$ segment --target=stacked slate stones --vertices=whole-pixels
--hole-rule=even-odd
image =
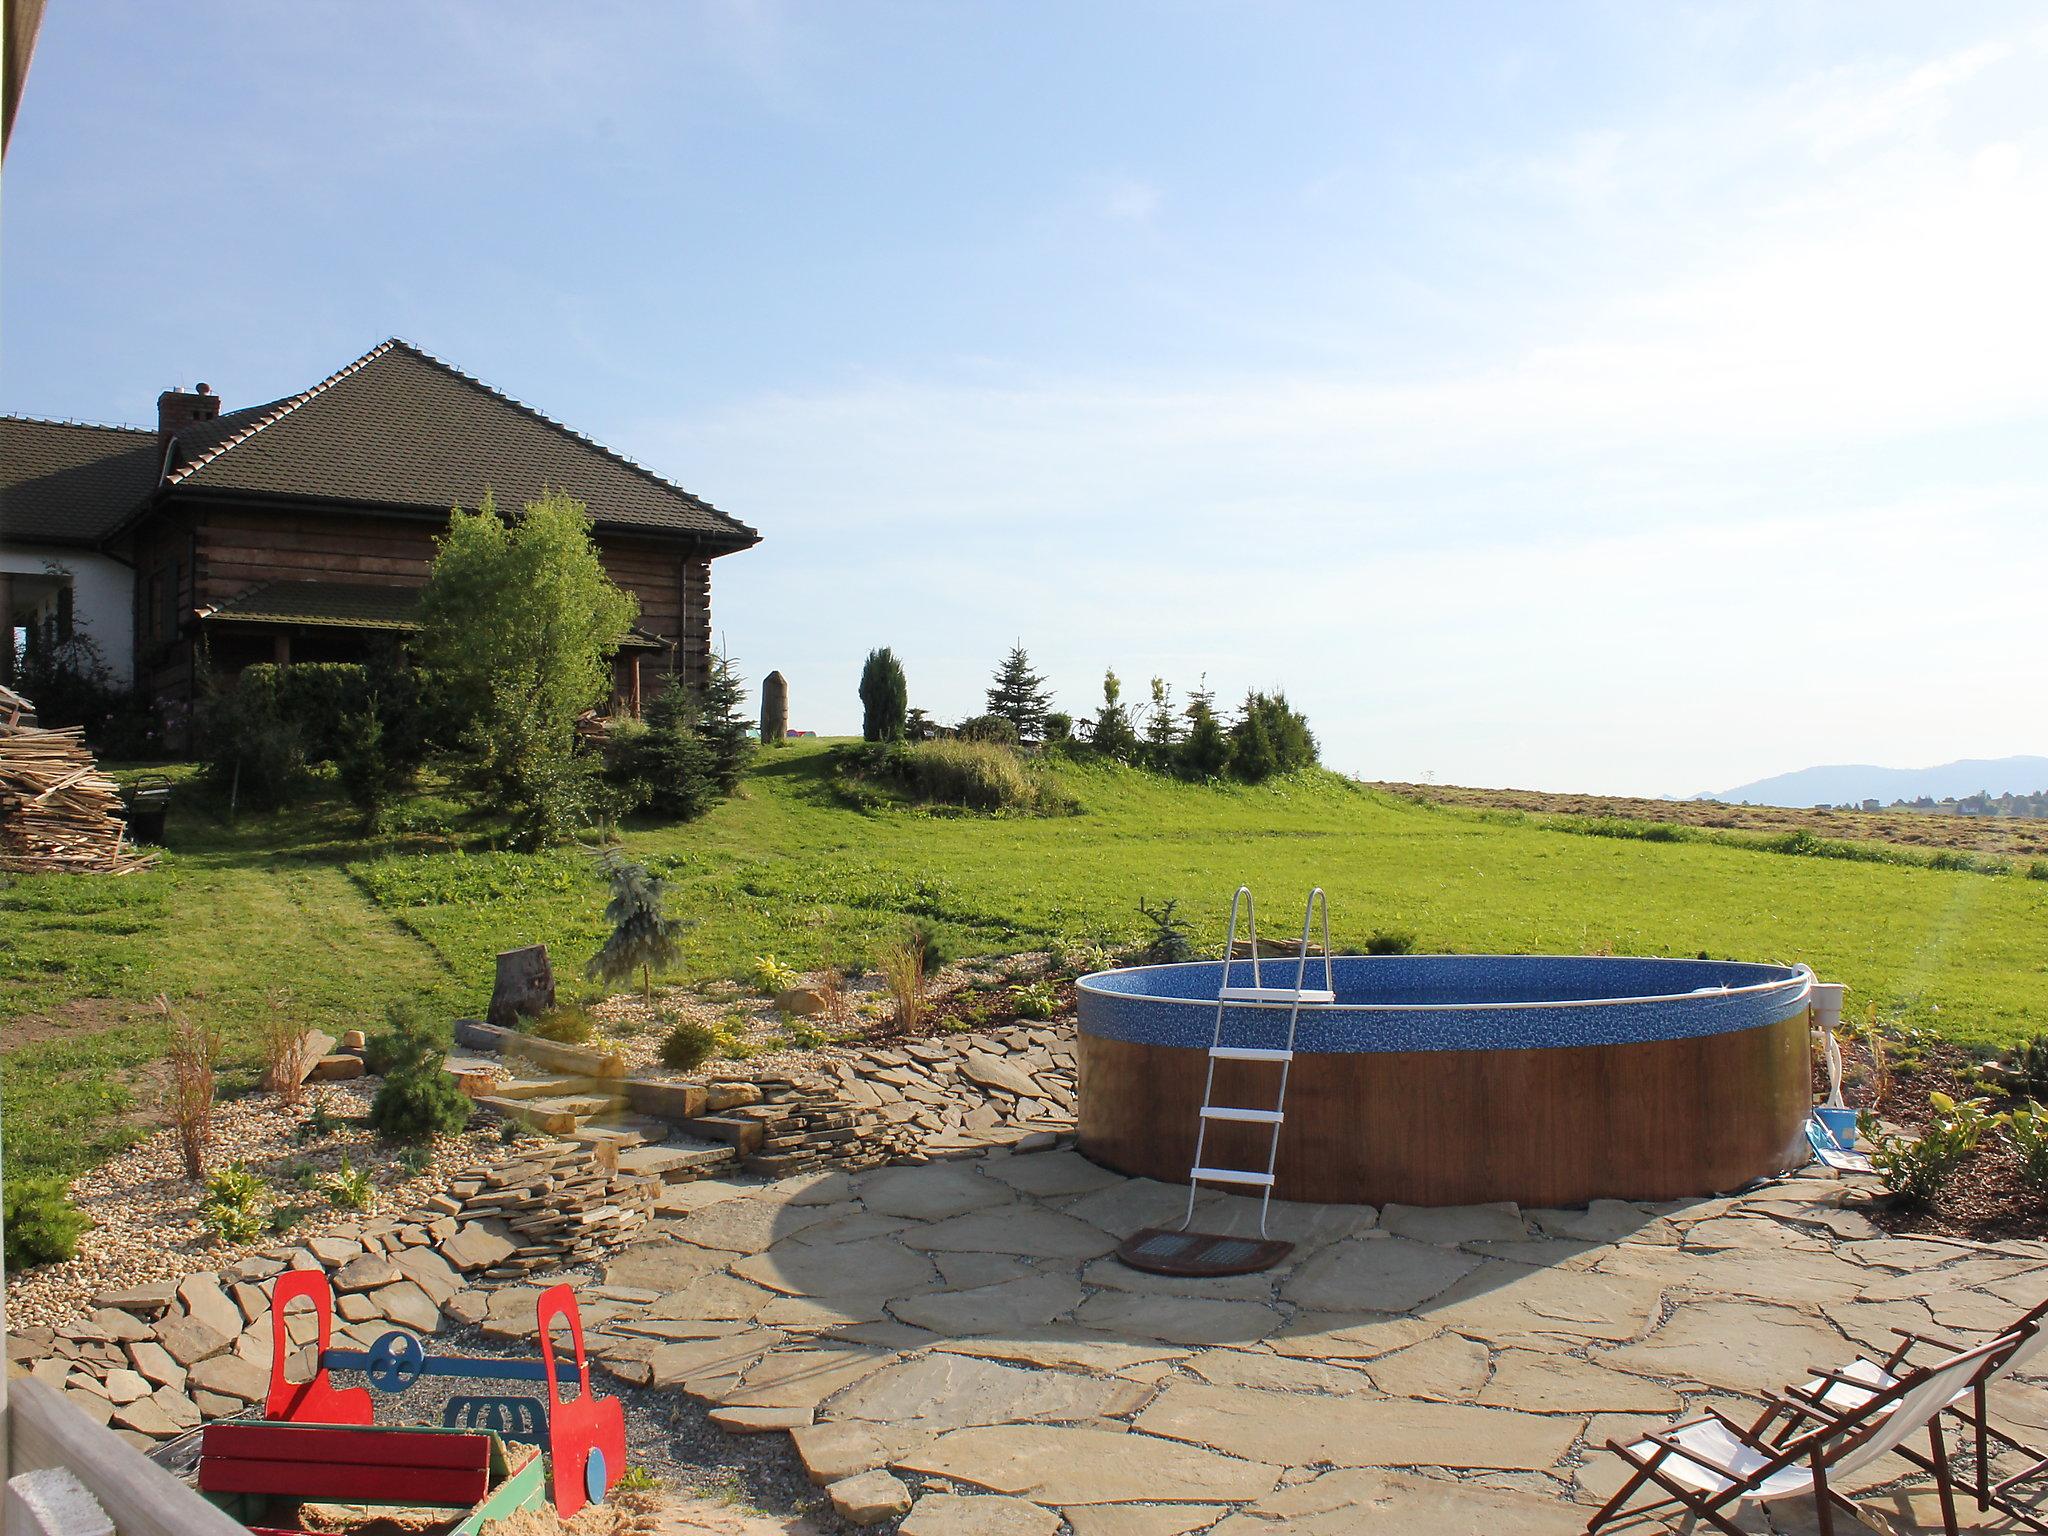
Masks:
[[[517,1278],[546,1267],[595,1259],[624,1245],[649,1221],[664,1184],[660,1176],[621,1168],[617,1151],[573,1142],[550,1142],[522,1152],[518,1161],[463,1171],[451,1181],[449,1193],[467,1220],[499,1219],[517,1245],[484,1272],[488,1279]]]

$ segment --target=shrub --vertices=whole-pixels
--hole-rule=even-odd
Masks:
[[[802,974],[770,954],[755,957],[750,972],[751,981],[757,991],[771,996],[798,986],[802,980]]]
[[[199,1220],[216,1241],[226,1243],[248,1242],[260,1235],[268,1225],[268,1189],[263,1179],[244,1164],[216,1170],[206,1178],[207,1192],[198,1209]]]
[[[444,1069],[446,1046],[439,1030],[410,1002],[392,1003],[382,1053],[387,1066],[368,1115],[368,1123],[387,1140],[417,1142],[460,1131],[468,1124],[474,1106]]]
[[[908,748],[902,761],[909,786],[921,800],[979,810],[1030,809],[1036,802],[1036,794],[1013,749],[992,743],[960,740],[923,743]]]
[[[364,1210],[370,1206],[374,1195],[375,1187],[368,1173],[356,1167],[345,1153],[336,1173],[324,1182],[323,1191],[331,1207],[337,1209]]]
[[[158,1006],[170,1029],[170,1039],[166,1057],[171,1076],[169,1107],[187,1177],[195,1182],[204,1176],[206,1153],[210,1144],[215,1085],[215,1071],[221,1048],[221,1037],[216,1030],[175,1013],[165,996],[159,993]]]
[[[719,791],[713,754],[694,728],[695,703],[687,690],[674,686],[660,693],[648,707],[643,721],[623,720],[613,722],[607,742],[606,775],[631,809],[645,810],[683,821],[697,818],[715,802]]]
[[[863,708],[863,739],[872,742],[902,740],[906,730],[907,683],[902,665],[889,648],[883,647],[870,652],[864,664],[859,686],[859,694]]]
[[[1026,1019],[1045,1020],[1054,1017],[1058,1010],[1059,1001],[1057,987],[1049,979],[1012,988],[1011,994],[1013,1005],[1018,1016]]]
[[[1043,740],[1049,744],[1060,744],[1069,742],[1073,737],[1074,721],[1069,713],[1058,711],[1050,711],[1044,716],[1043,727]]]
[[[1981,1097],[1958,1102],[1945,1093],[1929,1093],[1930,1118],[1918,1139],[1880,1133],[1875,1116],[1867,1111],[1859,1116],[1858,1133],[1872,1144],[1871,1161],[1878,1175],[1903,1204],[1920,1207],[1933,1201],[1980,1142],[1986,1132],[2001,1123],[2005,1117],[1988,1115]]]
[[[2014,1110],[2007,1115],[2002,1130],[2003,1139],[2020,1160],[2022,1180],[2038,1194],[2048,1195],[2048,1113],[2038,1101],[2031,1100],[2024,1108]]]
[[[784,1021],[781,1031],[784,1040],[792,1049],[815,1049],[830,1043],[831,1037],[826,1030],[804,1018],[791,1018]]]
[[[906,1033],[914,1031],[922,1021],[925,1009],[924,989],[925,969],[924,952],[914,935],[884,949],[879,965],[894,1008],[894,1024],[898,1031]]]
[[[946,967],[959,957],[959,948],[952,935],[947,929],[927,919],[920,918],[913,921],[909,929],[908,940],[917,948],[924,973],[929,976]]]
[[[1411,953],[1415,950],[1416,937],[1412,931],[1393,929],[1376,929],[1367,938],[1363,947],[1364,953],[1371,955],[1402,955]]]
[[[2029,865],[2026,871],[2027,878],[2048,881],[2048,860],[2036,860]]]
[[[595,1032],[595,1025],[587,1013],[578,1008],[558,1007],[541,1016],[521,1020],[520,1032],[538,1038],[566,1044],[581,1044],[590,1040]]]
[[[963,721],[958,729],[958,740],[971,743],[986,743],[1004,746],[1016,746],[1021,739],[1018,728],[1011,720],[999,714],[984,714]]]
[[[75,1256],[77,1240],[93,1223],[72,1203],[65,1180],[54,1176],[9,1176],[4,1185],[4,1262],[9,1273],[38,1264],[67,1261]]]
[[[1995,1065],[1995,1077],[2001,1090],[2011,1097],[2037,1101],[2048,1101],[2048,1034],[2037,1033],[2014,1048],[2005,1061]]]
[[[665,914],[667,884],[640,865],[628,862],[609,850],[599,859],[611,883],[611,894],[603,914],[613,926],[601,949],[587,961],[586,973],[590,978],[610,983],[630,978],[638,970],[642,980],[644,1001],[652,1003],[652,971],[673,964],[680,953],[680,937],[689,924]]]
[[[1137,911],[1154,926],[1141,950],[1141,957],[1149,963],[1183,963],[1195,959],[1195,949],[1187,922],[1176,915],[1177,900],[1168,899],[1157,909],[1149,907],[1142,896],[1137,903]]]
[[[210,787],[229,798],[231,806],[268,810],[283,806],[303,780],[309,758],[302,729],[281,715],[273,691],[254,686],[211,686],[200,712],[200,727],[196,734],[208,757],[203,776]]]
[[[696,1021],[684,1019],[674,1024],[665,1035],[661,1045],[660,1058],[664,1066],[674,1070],[687,1071],[697,1068],[712,1057],[718,1045],[718,1035],[709,1027]]]
[[[1312,766],[1318,761],[1318,749],[1304,717],[1289,706],[1284,695],[1253,692],[1247,695],[1238,720],[1231,729],[1230,771],[1247,783],[1258,783],[1272,776]]]

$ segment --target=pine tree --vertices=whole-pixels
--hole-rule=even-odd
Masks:
[[[863,737],[869,742],[902,740],[906,730],[907,683],[902,665],[887,646],[870,651],[863,668],[859,689],[863,710]]]
[[[1045,720],[1051,701],[1051,691],[1043,677],[1032,670],[1028,655],[1019,641],[996,671],[993,683],[987,692],[987,713],[1004,717],[1014,725],[1020,738],[1037,740],[1043,738]]]
[[[1167,761],[1181,737],[1179,718],[1173,708],[1172,689],[1161,677],[1151,679],[1151,700],[1144,728],[1145,738],[1161,765]]]
[[[1186,777],[1201,780],[1212,779],[1221,776],[1230,763],[1231,743],[1213,709],[1212,696],[1197,691],[1187,711],[1190,722],[1189,731],[1178,747],[1179,771]]]
[[[644,866],[627,862],[610,849],[600,856],[612,890],[603,916],[614,926],[601,949],[587,962],[586,975],[609,983],[630,979],[637,970],[642,977],[644,1001],[652,1005],[652,969],[672,965],[679,956],[679,940],[688,923],[665,915],[666,882],[648,872]]]
[[[696,696],[697,712],[696,733],[708,753],[710,774],[721,795],[732,796],[755,749],[746,703],[747,691],[730,658],[721,653],[713,657],[706,682]]]

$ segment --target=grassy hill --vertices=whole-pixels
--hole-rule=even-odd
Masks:
[[[627,827],[623,846],[676,882],[676,910],[693,920],[683,975],[744,974],[760,953],[800,966],[866,955],[914,914],[949,926],[975,952],[1138,936],[1137,899],[1177,898],[1203,944],[1220,943],[1228,893],[1241,880],[1256,888],[1269,934],[1295,925],[1308,886],[1326,886],[1340,948],[1382,927],[1412,931],[1421,950],[1603,952],[1803,960],[1888,1016],[1984,1048],[2048,1027],[2048,881],[1777,854],[1710,843],[1599,838],[1381,794],[1324,773],[1253,788],[1180,785],[1131,770],[1072,766],[1059,771],[1083,812],[1046,819],[849,811],[832,793],[827,744],[804,742],[768,753],[749,775],[743,796],[689,825]],[[375,1023],[390,997],[413,994],[449,1011],[482,1007],[497,949],[546,941],[566,979],[597,946],[602,889],[587,851],[517,854],[482,850],[452,808],[427,799],[408,809],[406,837],[374,848],[351,838],[337,809],[324,803],[226,828],[189,800],[172,822],[172,852],[157,871],[119,879],[51,876],[17,879],[0,898],[0,994],[9,1161],[76,1169],[119,1142],[148,1089],[160,1034],[145,1009],[157,992],[214,1016],[239,1040],[273,988],[288,986],[296,1013],[330,1029]]]

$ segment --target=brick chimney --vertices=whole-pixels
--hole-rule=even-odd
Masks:
[[[212,420],[220,414],[220,399],[211,392],[208,384],[201,382],[190,393],[179,390],[168,390],[159,395],[158,449],[160,456],[174,434],[187,427]]]

